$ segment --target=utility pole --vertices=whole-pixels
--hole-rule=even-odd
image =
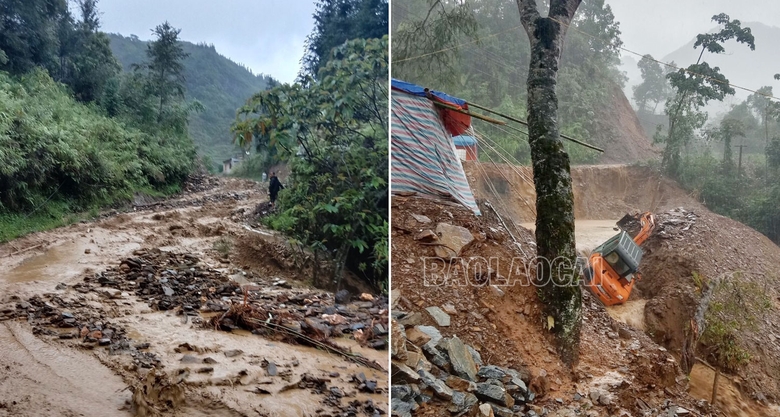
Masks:
[[[747,145],[742,144],[740,145],[736,145],[734,146],[739,148],[738,171],[738,174],[741,173],[741,169],[742,159],[743,148],[747,147]]]

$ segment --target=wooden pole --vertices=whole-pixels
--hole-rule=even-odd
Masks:
[[[506,123],[502,121],[491,118],[483,115],[472,113],[468,111],[460,109],[450,105],[436,101],[432,101],[434,105],[445,108],[449,110],[468,115],[475,118],[486,121],[490,123],[501,125],[506,125]]]
[[[528,124],[527,122],[513,117],[474,103],[468,102],[467,104],[474,107],[505,118],[511,121],[527,126]],[[563,134],[558,134],[563,138],[586,147],[596,150],[603,153],[604,150],[575,139]]]
[[[491,118],[483,115],[477,114],[464,110],[436,101],[431,101],[437,106],[445,108],[449,110],[464,114],[495,124],[501,125],[526,135],[528,135],[528,133],[509,125],[502,121]],[[560,133],[561,137],[580,145],[603,153],[604,150],[595,146],[586,143],[569,137]],[[486,111],[494,113],[498,115],[527,126],[527,123],[498,113],[487,110]],[[480,108],[482,108],[469,102],[468,104]]]
[[[720,373],[718,369],[715,369],[715,374],[713,384],[712,392],[711,405],[715,405],[715,404],[717,397],[718,385]]]
[[[738,174],[741,173],[741,166],[742,158],[743,148],[747,147],[747,145],[736,145],[739,149],[738,169]]]

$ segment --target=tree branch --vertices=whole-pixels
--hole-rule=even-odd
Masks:
[[[582,0],[551,0],[549,17],[550,17],[562,23],[561,33],[565,34],[572,21],[575,14]]]
[[[519,10],[521,18],[522,25],[530,37],[532,37],[535,30],[535,23],[540,16],[537,9],[536,0],[516,0]]]

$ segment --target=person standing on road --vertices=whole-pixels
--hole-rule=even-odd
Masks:
[[[284,187],[279,180],[275,174],[275,172],[271,172],[271,175],[269,181],[269,189],[271,206],[273,207],[277,198],[279,190],[284,189]]]

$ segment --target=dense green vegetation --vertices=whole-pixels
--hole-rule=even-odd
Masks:
[[[317,0],[317,9],[314,15],[315,23],[314,29],[307,39],[306,43],[307,49],[302,61],[303,65],[301,73],[316,78],[321,68],[326,62],[330,52],[334,48],[342,45],[345,41],[353,39],[369,39],[380,38],[388,33],[388,0]]]
[[[35,0],[2,3],[4,20],[0,30],[0,44],[3,60],[0,75],[0,240],[7,240],[28,232],[56,226],[77,218],[78,214],[128,199],[136,192],[162,194],[176,191],[193,166],[195,148],[187,133],[188,114],[200,107],[184,100],[184,91],[177,86],[175,74],[182,54],[178,41],[178,31],[165,24],[156,27],[157,39],[151,43],[142,67],[131,73],[122,74],[109,48],[106,35],[98,31],[96,0],[83,0],[78,2],[82,20],[74,22],[64,1]]]
[[[275,162],[285,162],[290,169],[287,188],[280,193],[277,210],[265,219],[267,225],[288,235],[302,247],[314,253],[314,262],[325,258],[333,266],[328,284],[339,287],[346,268],[379,290],[387,290],[388,256],[388,51],[387,24],[376,19],[381,12],[364,13],[359,11],[384,7],[387,16],[387,2],[364,1],[322,1],[314,17],[319,22],[309,39],[309,48],[298,83],[279,86],[256,94],[241,108],[234,127],[238,143],[243,147],[254,145],[258,151],[255,158],[245,163],[244,168],[264,169]],[[322,23],[345,11],[349,11],[339,25]],[[320,46],[324,39],[335,47],[324,52]],[[314,270],[321,281],[324,274],[315,265]],[[309,72],[318,67],[316,77]],[[386,34],[377,40],[376,33]]]
[[[526,118],[528,64],[530,59],[529,42],[521,24],[517,3],[512,0],[488,0],[480,2],[478,8],[469,3],[460,5],[434,0],[425,1],[399,0],[393,2],[393,77],[402,79],[455,95],[479,104],[522,119]],[[563,58],[558,75],[559,125],[561,132],[596,145],[605,145],[607,140],[602,134],[595,111],[609,101],[610,87],[623,85],[624,79],[618,68],[619,61],[620,31],[610,7],[602,0],[584,0],[578,9],[571,28],[566,34]],[[494,150],[487,146],[480,149],[480,159],[499,161],[508,158],[511,162],[530,163],[530,152],[526,135],[474,119],[474,129],[486,136]],[[598,160],[598,153],[583,147],[566,143],[572,162],[589,163]]]
[[[267,75],[255,75],[248,69],[231,61],[217,52],[213,45],[197,44],[181,41],[181,45],[187,56],[183,60],[183,74],[187,96],[200,102],[205,110],[191,116],[189,126],[189,132],[198,149],[198,153],[207,157],[213,167],[221,166],[221,162],[235,154],[238,150],[233,143],[233,136],[229,128],[235,118],[237,109],[256,92],[277,85],[278,81]],[[148,42],[140,40],[135,36],[126,37],[118,34],[109,34],[111,50],[126,71],[132,71],[133,67],[145,61]]]

